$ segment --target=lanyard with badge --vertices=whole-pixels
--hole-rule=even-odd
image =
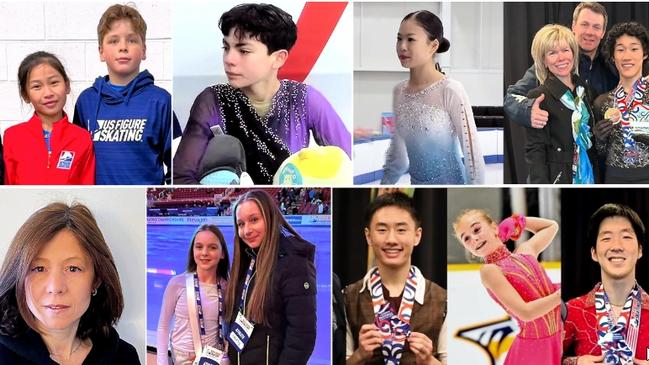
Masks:
[[[383,287],[377,266],[371,273],[369,281],[369,285],[375,317],[375,325],[379,328],[383,340],[381,348],[384,361],[386,365],[398,365],[405,347],[406,338],[410,336],[411,330],[410,322],[414,303],[417,284],[416,273],[414,267],[410,268],[409,274],[405,284],[400,307],[397,314],[393,313],[389,302],[384,299],[383,292]]]
[[[188,274],[186,277],[186,287],[188,298],[188,309],[196,357],[192,365],[215,365],[224,364],[224,353],[222,349],[225,349],[222,333],[223,311],[223,296],[220,282],[217,282],[217,291],[219,311],[218,316],[217,338],[218,344],[221,350],[208,345],[203,345],[202,341],[202,337],[206,335],[205,322],[202,306],[198,276],[196,272],[192,275]],[[194,306],[189,304],[193,302],[197,304]]]
[[[235,348],[238,353],[241,353],[249,340],[254,328],[254,323],[248,320],[244,315],[246,298],[250,283],[254,274],[253,274],[256,257],[252,257],[244,282],[236,318],[234,323],[231,326],[228,336],[229,343]]]

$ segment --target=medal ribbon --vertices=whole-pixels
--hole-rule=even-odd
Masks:
[[[398,365],[405,347],[406,338],[410,335],[410,323],[415,297],[417,282],[414,267],[411,267],[406,281],[400,306],[397,315],[391,311],[389,302],[386,301],[383,295],[383,287],[377,266],[371,273],[369,281],[369,286],[372,299],[373,309],[376,317],[375,324],[379,327],[383,340],[381,349],[385,365]]]
[[[638,153],[635,140],[633,138],[634,133],[631,130],[631,124],[636,117],[637,112],[641,109],[647,109],[643,104],[643,96],[648,87],[647,81],[642,77],[635,82],[630,93],[628,95],[624,92],[624,88],[620,85],[614,93],[614,97],[615,107],[621,112],[621,124],[624,146],[624,159],[625,163],[634,163]]]
[[[609,299],[603,288],[603,284],[598,288],[595,294],[595,309],[597,321],[597,327],[598,343],[601,347],[605,363],[613,365],[628,365],[633,364],[633,359],[636,348],[640,323],[641,297],[641,291],[636,282],[636,284],[629,294],[616,323],[613,323],[613,316]]]

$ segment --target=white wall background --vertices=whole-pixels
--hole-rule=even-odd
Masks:
[[[227,82],[222,64],[222,35],[218,27],[218,20],[224,12],[245,1],[219,1],[192,0],[188,1],[176,1],[173,8],[174,30],[173,34],[174,44],[174,109],[184,130],[192,103],[201,91],[210,85]],[[315,87],[327,98],[350,131],[352,126],[352,39],[350,35],[353,34],[352,7],[351,2],[346,8],[328,42],[305,82]],[[288,0],[270,1],[291,15],[296,23],[304,6],[304,1]]]
[[[0,251],[0,256],[3,262],[7,250],[16,232],[32,213],[52,202],[59,201],[70,203],[75,201],[85,204],[92,212],[111,250],[119,272],[125,303],[123,314],[117,326],[117,330],[121,338],[135,346],[143,365],[145,357],[146,306],[145,267],[146,249],[145,245],[146,209],[145,188],[76,188],[60,189],[23,187],[19,189],[0,189]]]
[[[83,90],[92,85],[96,77],[108,74],[106,66],[99,58],[96,28],[102,14],[110,5],[123,2],[114,0],[90,1],[78,1],[0,1],[0,130],[2,134],[11,125],[28,120],[34,112],[31,106],[22,102],[18,92],[17,72],[20,62],[30,53],[41,50],[52,52],[60,58],[71,80],[72,91],[68,97],[65,109],[71,119],[77,97]],[[147,59],[141,63],[141,70],[148,69],[154,76],[156,85],[172,91],[171,11],[171,1],[137,1],[132,2],[140,12],[147,23]]]
[[[447,76],[459,81],[464,85],[473,106],[501,106],[503,101],[502,89],[503,71],[503,6],[501,2],[379,2],[355,2],[354,10],[354,127],[380,130],[381,112],[392,111],[392,89],[399,82],[408,78],[408,69],[401,67],[396,55],[396,36],[400,22],[405,15],[413,11],[426,9],[434,13],[442,20],[445,38],[449,39],[451,46],[448,52],[438,55],[438,60]]]

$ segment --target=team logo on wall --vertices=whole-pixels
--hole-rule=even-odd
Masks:
[[[504,357],[512,343],[518,330],[518,324],[510,317],[508,316],[501,320],[481,324],[460,329],[456,332],[455,337],[479,346],[484,352],[489,360],[488,364],[493,365],[501,364]]]

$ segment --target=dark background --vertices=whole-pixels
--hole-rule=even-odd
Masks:
[[[632,188],[563,188],[561,192],[561,223],[562,263],[561,267],[562,275],[562,296],[565,301],[583,295],[593,289],[596,283],[600,281],[600,269],[598,264],[591,259],[590,246],[586,237],[589,218],[599,207],[607,203],[618,203],[627,205],[636,211],[645,225],[649,224],[649,189]],[[643,256],[638,262],[636,269],[636,278],[642,289],[649,290],[649,245],[643,241]]]
[[[332,241],[333,271],[339,276],[343,287],[363,278],[367,271],[368,245],[364,235],[366,209],[369,205],[372,188],[343,188],[333,189],[332,206],[332,221],[333,237]],[[412,264],[420,269],[424,277],[445,288],[447,284],[447,236],[446,189],[440,188],[415,188],[413,197],[417,211],[422,222],[422,238],[419,245],[415,247],[412,256]]]

